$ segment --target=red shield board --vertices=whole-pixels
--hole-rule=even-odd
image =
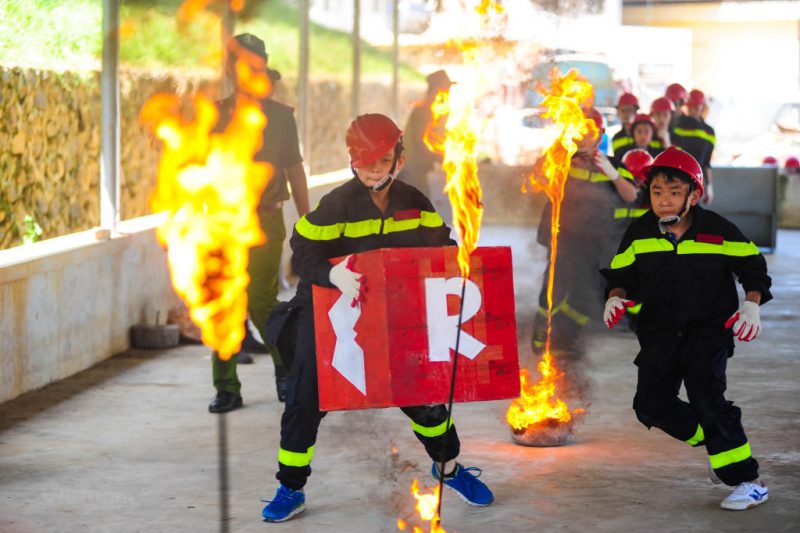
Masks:
[[[509,247],[478,248],[471,256],[471,275],[465,286],[458,270],[455,247],[382,249],[357,254],[352,269],[365,275],[367,291],[363,302],[354,309],[339,290],[313,286],[313,293],[320,406],[322,411],[447,403],[449,394],[462,288],[465,292],[463,319],[459,342],[459,357],[454,400],[460,402],[492,400],[518,397],[520,384],[511,255]]]

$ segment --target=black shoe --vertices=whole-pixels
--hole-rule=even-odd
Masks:
[[[210,413],[225,413],[239,408],[243,406],[242,395],[223,391],[219,391],[209,405],[208,409]]]
[[[247,352],[242,351],[237,354],[237,365],[241,364],[242,365],[246,365],[254,363],[253,357]]]

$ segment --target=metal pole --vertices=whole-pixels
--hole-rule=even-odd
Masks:
[[[399,0],[392,0],[392,26],[393,38],[392,59],[393,63],[392,80],[392,107],[395,119],[400,122],[399,95]]]
[[[103,0],[103,52],[101,78],[101,167],[100,190],[100,226],[114,233],[119,217],[119,200],[120,196],[119,173],[120,136],[119,117],[119,74],[118,70],[119,58],[119,0]]]
[[[300,0],[300,30],[299,63],[298,96],[298,128],[306,167],[310,169],[310,157],[311,153],[309,125],[309,19],[310,0]]]
[[[361,79],[361,67],[360,22],[360,9],[361,7],[360,0],[354,0],[353,27],[352,35],[353,43],[353,56],[351,92],[351,109],[353,118],[358,116],[360,107],[359,102]]]

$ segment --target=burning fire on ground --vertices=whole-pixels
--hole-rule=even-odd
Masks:
[[[159,241],[166,247],[173,286],[189,307],[192,320],[200,327],[204,344],[217,351],[221,359],[227,360],[239,350],[243,338],[247,309],[248,249],[265,241],[256,212],[258,201],[272,173],[268,164],[253,162],[253,156],[261,146],[263,129],[267,121],[257,100],[272,92],[262,59],[235,49],[239,88],[232,116],[224,131],[215,132],[220,112],[208,97],[199,94],[193,98],[193,117],[187,119],[181,111],[181,100],[174,94],[155,94],[145,103],[139,118],[163,144],[156,189],[150,201],[153,212],[165,212],[166,220],[157,230]],[[189,10],[203,7],[205,2],[188,0],[182,8]]]
[[[578,150],[574,139],[579,139],[588,133],[597,134],[596,127],[593,121],[585,118],[581,108],[592,104],[593,87],[573,70],[562,76],[555,67],[551,73],[549,92],[542,91],[545,96],[543,118],[552,119],[557,137],[536,164],[529,178],[530,185],[534,192],[544,192],[550,200],[552,207],[549,277],[547,281],[547,331],[544,354],[537,368],[542,377],[539,382],[531,383],[529,372],[525,368],[520,373],[521,387],[521,396],[512,402],[506,414],[506,419],[512,429],[512,439],[519,444],[537,446],[560,445],[565,443],[572,431],[576,415],[585,414],[583,409],[571,410],[559,396],[563,385],[564,374],[556,367],[550,350],[551,342],[554,277],[558,246],[559,223],[563,196],[572,156]]]
[[[411,489],[411,493],[417,501],[416,506],[416,510],[422,520],[427,522],[431,522],[430,526],[429,533],[446,533],[445,529],[440,526],[440,519],[437,510],[440,497],[440,489],[438,485],[434,488],[433,493],[428,494],[424,493],[420,493],[418,480],[414,478]],[[397,525],[398,529],[404,531],[409,527],[404,519],[397,519]],[[414,533],[425,533],[425,530],[415,525],[411,531]]]

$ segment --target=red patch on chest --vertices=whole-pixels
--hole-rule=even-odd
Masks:
[[[696,242],[713,244],[722,245],[724,240],[723,236],[702,233],[698,233],[696,238]]]
[[[420,218],[421,214],[421,209],[405,209],[407,210],[396,211],[393,215],[393,219],[396,221],[400,221]]]

